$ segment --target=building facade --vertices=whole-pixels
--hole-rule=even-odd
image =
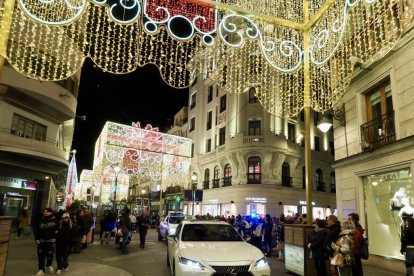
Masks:
[[[197,175],[197,189],[204,189],[203,202],[196,206],[195,214],[227,215],[250,215],[254,214],[278,216],[280,213],[289,214],[299,213],[306,214],[304,170],[304,117],[302,112],[295,118],[285,119],[277,118],[264,111],[255,95],[255,90],[251,89],[248,93],[237,95],[222,92],[210,79],[199,76],[189,91],[188,123],[189,129],[188,137],[193,138],[191,171]],[[335,174],[330,165],[333,160],[333,132],[323,133],[315,126],[320,119],[317,112],[313,115],[312,140],[312,161],[314,205],[313,216],[319,219],[336,211],[335,192]]]
[[[367,229],[365,234],[369,241],[371,257],[368,262],[378,267],[404,273],[405,269],[404,261],[406,257],[400,253],[401,244],[400,239],[405,217],[413,217],[414,203],[413,191],[414,131],[414,84],[411,78],[414,76],[414,39],[414,32],[407,29],[397,46],[383,58],[375,63],[363,64],[360,68],[355,70],[353,82],[338,106],[345,105],[345,114],[346,126],[340,126],[338,122],[334,120],[335,156],[335,161],[333,165],[337,180],[337,198],[338,214],[341,219],[346,219],[349,213],[355,212],[359,213],[362,226]]]
[[[49,206],[53,208],[57,206],[56,199],[57,191],[54,184],[58,172],[68,167],[68,162],[71,149],[77,100],[79,73],[66,80],[59,82],[41,82],[29,79],[17,72],[9,66],[4,66],[0,81],[0,200],[1,204],[0,215],[17,217],[18,213],[23,209],[27,210],[31,217],[45,207]]]

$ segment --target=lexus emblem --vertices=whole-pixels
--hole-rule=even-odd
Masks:
[[[238,274],[236,270],[234,269],[233,269],[229,271],[229,275],[232,276],[236,276]]]

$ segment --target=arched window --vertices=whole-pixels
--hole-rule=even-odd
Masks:
[[[325,191],[324,183],[325,184],[323,181],[323,173],[321,169],[319,167],[316,171],[316,187],[317,191]]]
[[[331,175],[330,179],[331,177],[331,191],[332,193],[336,193],[336,185],[335,172],[331,172],[330,177]]]
[[[207,169],[205,169],[204,180],[203,185],[203,189],[209,189],[209,183],[210,171],[207,167]]]
[[[225,165],[224,171],[223,186],[231,186],[232,169],[230,164],[229,163]]]
[[[256,88],[253,87],[249,89],[249,103],[257,103],[259,102],[257,97],[256,94]]]
[[[306,168],[304,165],[302,168],[302,177],[303,189],[306,189]]]
[[[261,182],[261,158],[257,156],[253,156],[248,159],[248,184],[260,184]]]
[[[220,170],[218,164],[216,167],[215,165],[214,172],[213,187],[214,188],[218,188],[219,186],[220,174]]]
[[[288,163],[284,162],[282,165],[282,186],[291,187],[292,187],[292,178],[290,176],[290,165]]]

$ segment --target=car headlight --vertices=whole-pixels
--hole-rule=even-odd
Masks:
[[[263,257],[263,258],[257,261],[256,261],[255,265],[254,265],[256,269],[263,267],[267,265],[268,265],[268,263],[265,257]]]
[[[199,262],[194,261],[186,258],[184,258],[180,256],[179,259],[180,266],[181,265],[191,268],[200,270],[204,270],[204,266]]]

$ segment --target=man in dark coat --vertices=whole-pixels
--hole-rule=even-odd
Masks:
[[[328,234],[325,239],[324,244],[324,248],[327,256],[329,256],[330,260],[332,260],[334,251],[331,247],[331,244],[336,242],[339,238],[339,234],[341,233],[341,227],[337,217],[333,215],[329,215],[327,221],[327,227],[329,230]],[[331,268],[332,276],[339,276],[337,266],[331,264]]]
[[[126,245],[128,240],[130,231],[132,231],[132,227],[131,222],[129,215],[130,215],[130,210],[126,208],[122,215],[122,217],[120,221],[121,229],[123,237],[123,240],[121,245],[122,253],[123,254],[127,254],[128,252],[126,249]]]
[[[52,266],[56,239],[59,228],[59,220],[55,219],[53,210],[50,208],[45,208],[43,211],[43,215],[35,224],[34,230],[35,240],[37,244],[38,263],[39,271],[37,275],[44,275],[45,269],[45,258],[47,259],[46,266],[51,274],[55,272]]]
[[[314,259],[315,267],[317,271],[317,276],[327,276],[326,265],[326,260],[324,247],[324,243],[327,233],[325,227],[325,221],[317,219],[315,225],[315,229],[307,238],[307,247],[311,250],[310,255],[311,258]]]
[[[149,217],[147,216],[147,212],[145,209],[143,212],[142,210],[142,215],[138,217],[137,223],[139,227],[140,241],[140,245],[142,249],[145,247],[145,240],[150,223]]]

